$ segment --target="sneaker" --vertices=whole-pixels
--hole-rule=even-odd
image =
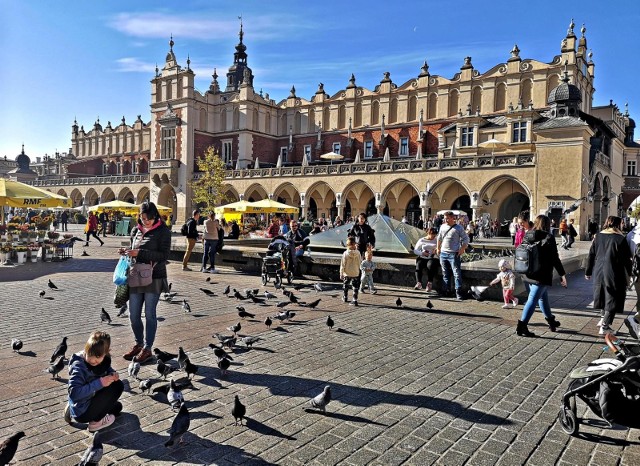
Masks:
[[[460,294],[456,294],[456,301],[464,301],[464,297]]]
[[[136,343],[129,352],[125,353],[123,356],[124,359],[130,361],[142,351],[143,347],[143,345],[139,344]]]
[[[414,287],[415,290],[421,290],[423,288],[421,283],[417,283]]]
[[[517,306],[519,302],[518,298],[513,298],[512,303],[513,303],[513,307],[516,307]]]
[[[208,271],[208,273],[213,274],[217,274],[218,272],[218,270],[213,268],[207,269]]]
[[[608,333],[614,335],[615,337],[616,333],[616,332],[608,326],[607,325],[603,325],[599,330],[598,334],[600,335],[604,335]]]
[[[111,414],[107,414],[104,418],[98,421],[93,422],[89,422],[88,431],[91,432],[95,432],[111,425],[115,420],[115,416]]]
[[[68,404],[69,403],[65,404],[64,413],[64,420],[69,424],[73,423],[72,422],[72,417],[70,412],[70,408]]]
[[[188,267],[183,267],[182,270],[185,271],[192,271],[192,269]]]
[[[633,316],[628,316],[624,321],[624,323],[627,328],[629,332],[629,333],[633,338],[638,339],[639,330],[639,326],[637,321],[636,320]]]
[[[432,290],[432,284],[431,282],[427,282],[426,289],[427,292],[431,292]]]
[[[374,295],[376,294],[378,290],[376,289],[372,289],[374,290],[370,293]]]
[[[209,273],[209,270],[203,267],[203,268],[200,269],[200,272],[203,273]]]
[[[601,317],[597,324],[598,327],[602,327],[604,324],[604,319],[602,318]]]
[[[343,296],[342,299],[342,300],[345,304],[348,300],[347,296]]]
[[[513,307],[513,305],[511,304],[504,304],[502,307],[502,309],[512,309]]]
[[[364,289],[360,289],[359,292],[362,293],[366,293],[368,292]]]
[[[358,302],[357,300],[353,300],[348,304],[351,306],[355,306],[357,307],[358,306]]]
[[[145,348],[134,358],[135,361],[141,364],[145,362],[153,356],[151,350],[146,348]]]

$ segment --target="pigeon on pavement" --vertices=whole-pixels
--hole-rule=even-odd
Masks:
[[[430,300],[428,300],[426,306],[430,311],[434,308],[434,306]]]
[[[200,288],[201,291],[208,296],[213,297],[215,296],[215,293],[212,291],[208,289],[204,288]]]
[[[188,359],[185,363],[184,371],[186,372],[188,378],[191,379],[191,375],[195,375],[198,371],[198,366],[194,364]]]
[[[316,283],[314,284],[314,288],[316,292],[316,293],[325,291],[324,290],[324,289],[320,283]]]
[[[40,298],[44,298],[45,294],[46,296],[46,292],[45,290],[41,290],[39,293]]]
[[[3,440],[0,444],[0,465],[8,465],[12,460],[17,450],[19,441],[26,434],[22,431],[20,431]]]
[[[188,359],[188,357],[183,348],[184,347],[179,347],[178,350],[178,355],[177,359],[180,369],[184,369],[185,364]]]
[[[87,449],[83,455],[80,462],[78,466],[98,465],[102,458],[104,452],[103,445],[99,438],[99,433],[97,430],[93,435],[92,443]]]
[[[221,374],[224,375],[226,374],[229,367],[230,367],[230,363],[229,359],[225,358],[223,358],[219,360],[217,364],[220,370],[221,370]]]
[[[128,375],[133,378],[137,380],[140,369],[140,363],[138,362],[133,361],[129,364],[128,369]]]
[[[231,413],[234,418],[236,427],[238,424],[238,420],[240,423],[242,426],[242,421],[246,413],[246,408],[239,400],[238,395],[235,395],[234,404],[232,408]]]
[[[224,290],[223,293],[223,294],[228,296],[230,292],[230,285],[227,285]]]
[[[207,277],[205,281],[205,282],[210,283],[211,281],[211,277]]]
[[[226,329],[234,333],[234,336],[238,335],[237,334],[241,329],[241,324],[239,321],[236,325],[232,325]]]
[[[241,340],[248,348],[252,348],[253,344],[264,339],[261,338],[256,336],[246,336],[241,338]]]
[[[111,324],[111,320],[110,316],[107,311],[103,307],[101,310],[100,316],[101,322],[106,322],[109,324]]]
[[[248,299],[248,298],[244,296],[234,288],[233,290],[234,292],[233,296],[237,299],[235,300],[244,300]]]
[[[264,304],[264,299],[256,297],[253,294],[249,296],[249,298],[253,303],[258,304]]]
[[[19,339],[14,338],[14,339],[11,340],[11,346],[13,351],[16,352],[20,351],[21,350],[23,346],[23,342]]]
[[[331,400],[331,390],[329,385],[324,387],[323,392],[313,398],[310,402],[312,408],[320,409],[323,413],[326,412],[326,407]]]
[[[189,304],[185,298],[183,301],[182,308],[182,310],[186,313],[191,313],[191,308]]]
[[[175,367],[166,364],[162,361],[158,361],[157,366],[157,371],[159,374],[163,376],[164,380],[166,380],[166,376],[175,371]]]
[[[140,390],[144,393],[145,392],[150,393],[150,392],[152,385],[156,382],[152,379],[148,379],[140,381],[139,386]]]
[[[175,382],[172,378],[170,381],[170,386],[169,390],[167,394],[167,399],[173,410],[176,411],[181,408],[184,402],[184,397],[181,391],[177,387]]]
[[[321,301],[320,297],[319,299],[316,300],[312,302],[306,304],[306,307],[313,309],[315,309]]]
[[[158,348],[154,348],[153,351],[157,359],[165,363],[172,359],[178,358],[176,357],[179,355],[166,352]]]
[[[213,349],[214,354],[219,360],[223,358],[228,358],[226,359],[234,360],[233,359],[223,348],[219,347],[214,344],[209,344],[209,347]]]
[[[185,404],[183,404],[180,409],[173,421],[171,427],[167,432],[171,435],[165,444],[166,448],[173,445],[178,438],[181,445],[183,435],[188,431],[190,424],[190,416]]]
[[[264,295],[267,300],[274,299],[278,298],[277,297],[277,296],[265,290]]]
[[[398,297],[396,301],[396,305],[397,307],[401,307],[402,305],[402,301],[400,297]]]
[[[331,316],[327,316],[326,324],[332,331],[333,325],[334,327],[334,322]]]
[[[58,290],[58,288],[49,278],[48,282],[48,286],[51,290],[52,289]]]
[[[126,302],[119,310],[117,316],[118,317],[124,317],[128,309],[128,306]]]
[[[292,303],[289,301],[281,301],[283,302],[279,302],[276,306],[279,308],[283,308]]]
[[[239,306],[235,307],[238,311],[238,315],[241,319],[245,319],[246,317],[251,318],[255,318],[255,314],[250,313],[246,311],[243,307]]]
[[[268,316],[267,316],[264,321],[264,323],[270,330],[271,324],[272,326],[272,321],[270,317]]]
[[[61,343],[57,346],[52,355],[50,359],[50,363],[53,363],[57,358],[61,356],[62,356],[64,360],[66,357],[66,352],[68,348],[67,345],[67,337],[63,337],[63,339]]]
[[[54,364],[51,364],[47,370],[48,373],[52,374],[52,379],[56,379],[58,378],[58,374],[62,371],[64,367],[64,363],[65,359],[61,355],[60,359]]]

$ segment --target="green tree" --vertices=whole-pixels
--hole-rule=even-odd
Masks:
[[[193,201],[204,208],[206,210],[210,211],[221,202],[225,201],[226,197],[222,191],[225,175],[225,164],[213,146],[209,146],[206,151],[203,157],[197,159],[196,162],[200,175],[199,179],[191,182],[191,186],[193,190]]]

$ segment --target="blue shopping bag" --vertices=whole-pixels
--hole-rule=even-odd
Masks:
[[[114,271],[113,278],[113,283],[116,285],[123,285],[127,283],[128,272],[130,263],[130,260],[128,256],[121,256]]]

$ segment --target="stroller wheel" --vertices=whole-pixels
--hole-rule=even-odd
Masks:
[[[558,417],[561,426],[564,432],[568,434],[573,436],[577,434],[579,428],[576,415],[570,408],[566,407],[562,407],[559,412]]]
[[[262,280],[262,284],[265,285],[267,284],[268,280],[268,278],[266,274],[263,274],[261,278]]]
[[[274,283],[276,288],[279,288],[281,286],[282,282],[281,278],[279,274],[277,274],[274,279]]]

